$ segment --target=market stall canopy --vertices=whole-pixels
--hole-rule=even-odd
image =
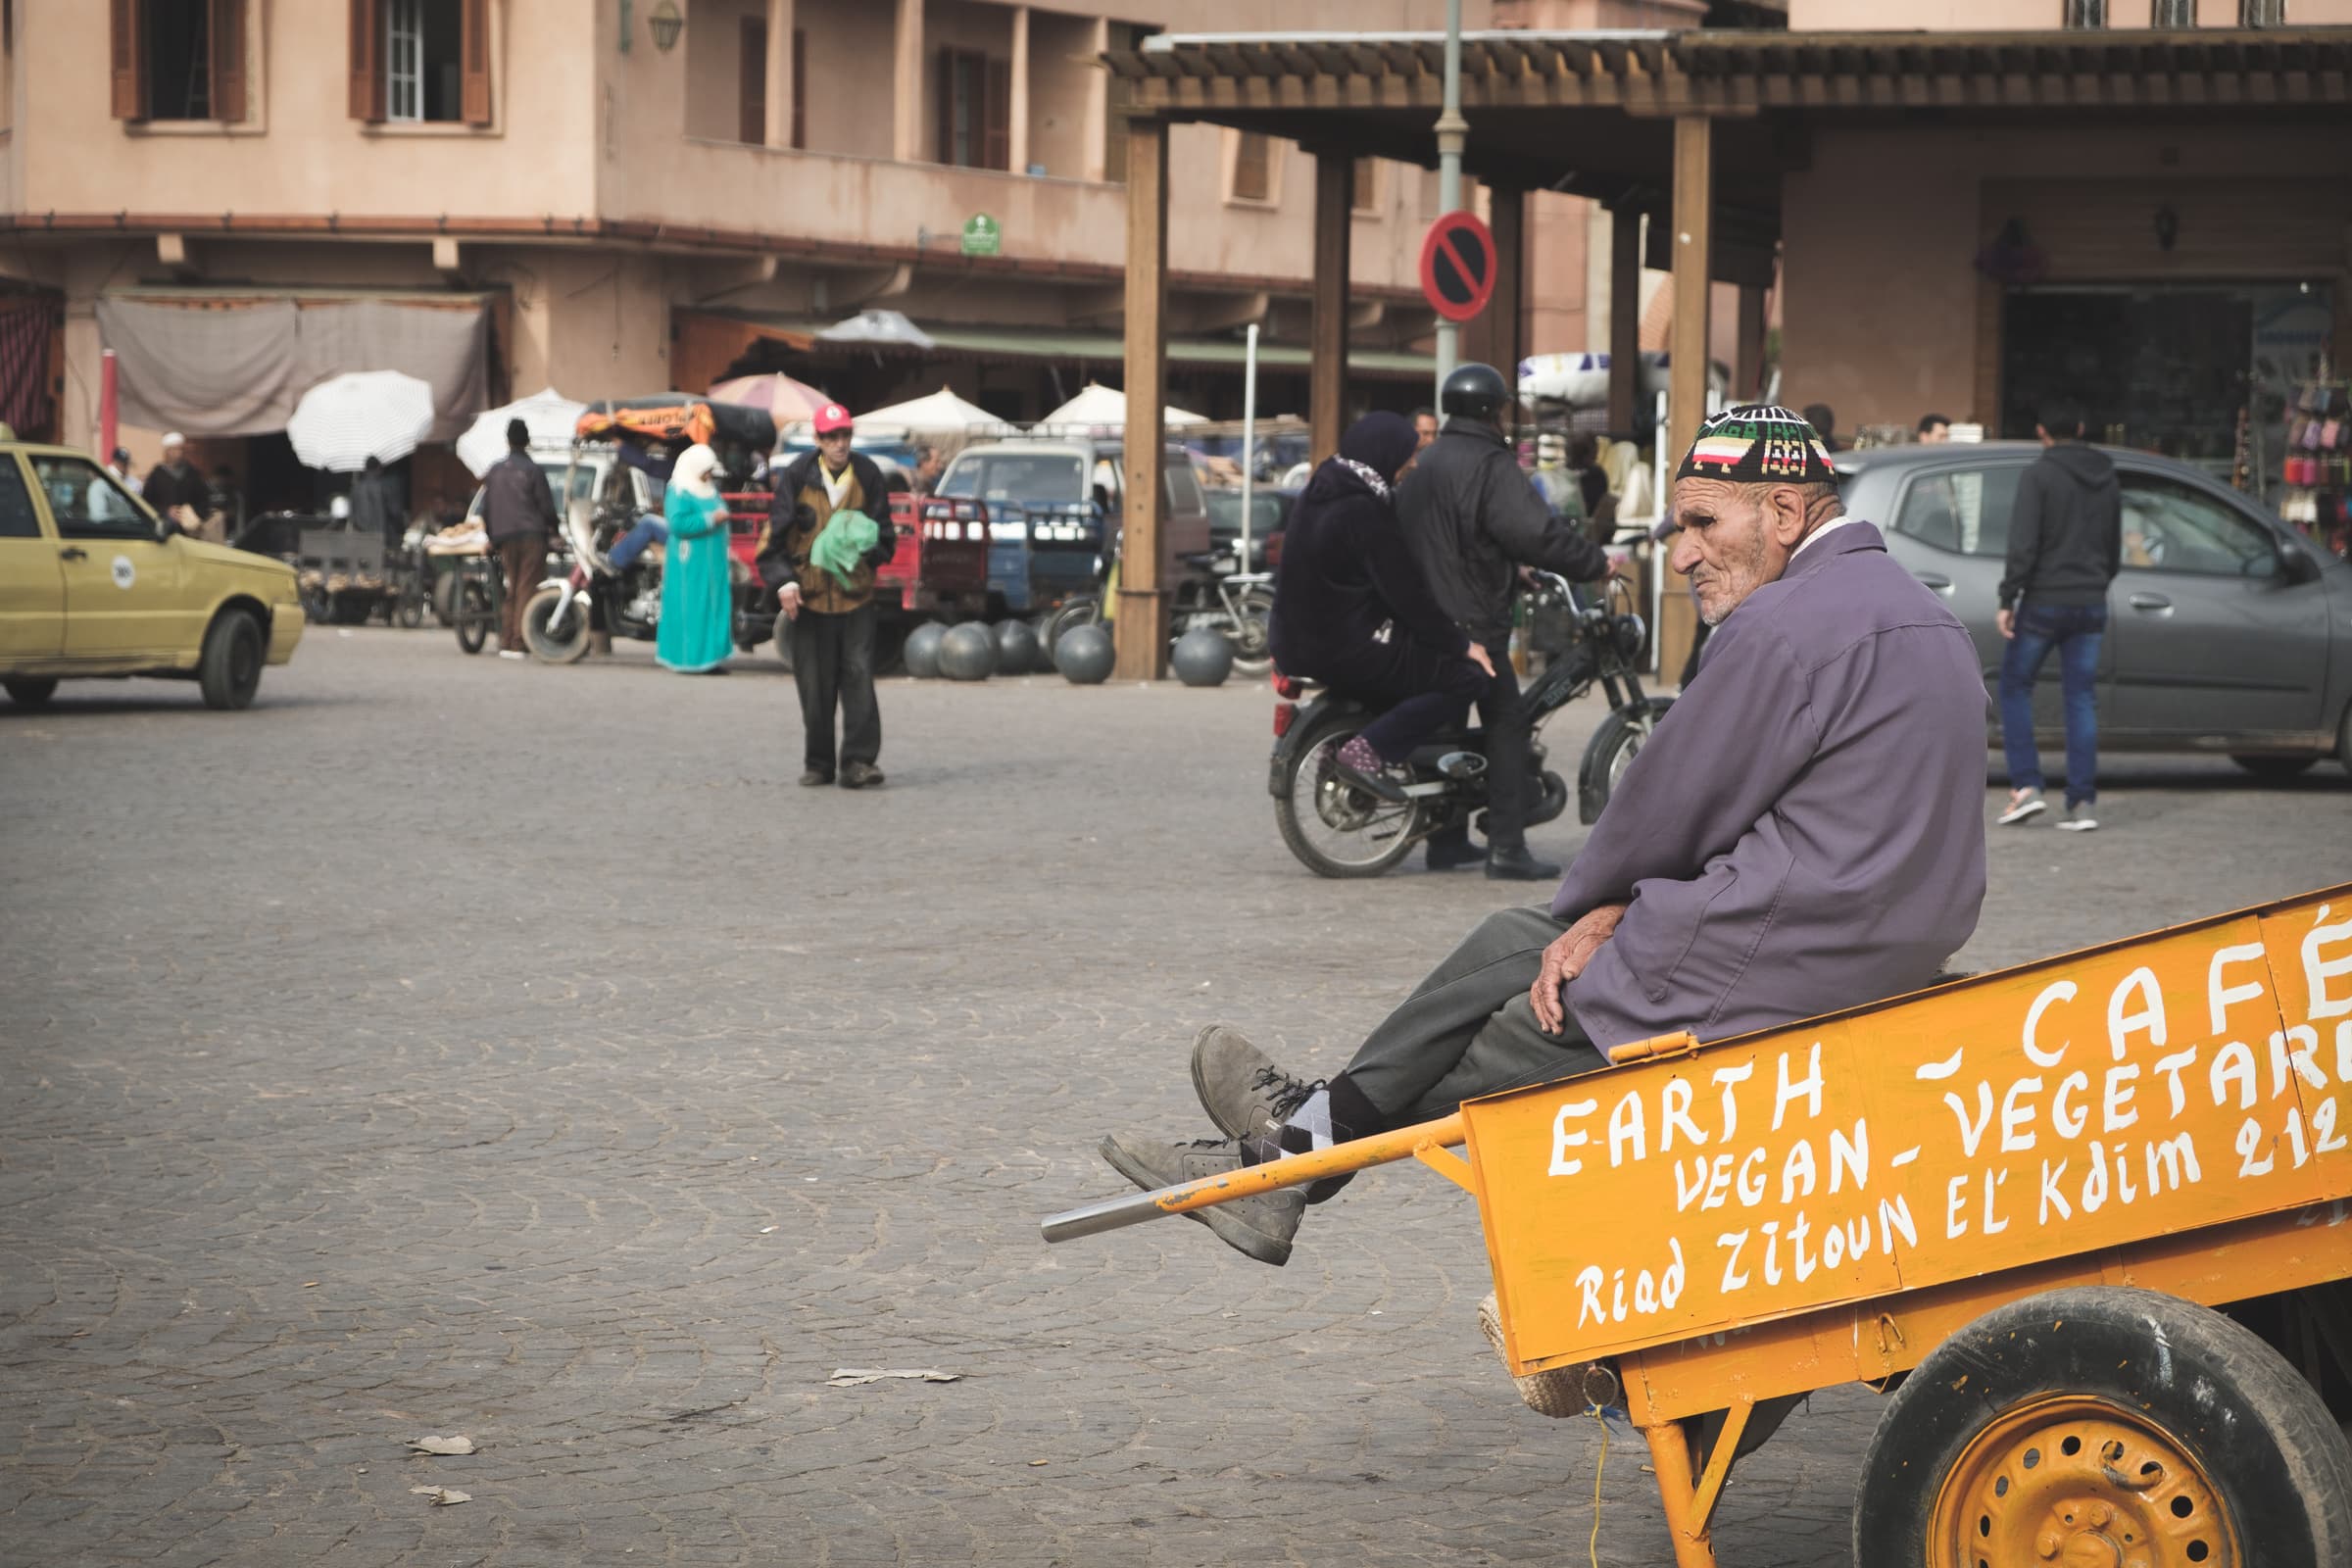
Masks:
[[[935,346],[932,337],[901,312],[873,308],[820,330],[816,335],[822,341],[837,344],[886,346],[929,351]]]
[[[1007,422],[945,388],[924,397],[857,414],[859,424],[898,426],[913,433],[962,433],[977,429],[1000,427]]]
[[[710,388],[710,397],[720,402],[764,411],[778,425],[809,419],[820,409],[834,400],[822,390],[779,372],[734,378],[716,383]]]
[[[601,401],[589,407],[577,419],[573,434],[581,440],[631,440],[676,448],[692,444],[739,444],[759,453],[770,453],[776,445],[776,424],[766,410],[677,392],[628,399]]]
[[[1090,382],[1079,394],[1045,417],[1043,423],[1124,426],[1127,416],[1127,404],[1124,392]],[[1171,426],[1207,423],[1204,416],[1170,406],[1165,409],[1165,422]]]
[[[550,386],[534,395],[480,414],[456,443],[456,455],[478,479],[509,452],[507,426],[512,419],[522,418],[534,446],[563,446],[570,443],[579,417],[586,410],[586,405],[564,397]]]
[[[302,394],[284,429],[298,459],[307,466],[332,471],[353,471],[362,469],[369,457],[388,464],[410,455],[435,423],[433,389],[424,381],[397,370],[346,372],[321,381]]]
[[[304,391],[342,371],[399,370],[429,385],[434,417],[425,439],[454,440],[488,402],[490,322],[486,296],[478,294],[352,296],[189,287],[104,295],[95,303],[101,342],[119,356],[122,416],[127,423],[202,436],[247,436],[285,431]]]

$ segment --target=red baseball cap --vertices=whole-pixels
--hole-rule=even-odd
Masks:
[[[829,403],[815,413],[812,422],[814,432],[820,435],[852,429],[854,423],[852,416],[845,407],[837,403]]]

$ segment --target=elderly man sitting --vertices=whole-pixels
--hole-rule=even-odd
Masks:
[[[1844,515],[1826,449],[1801,416],[1776,406],[1745,406],[1709,419],[1676,474],[1672,565],[1690,578],[1713,636],[1701,668],[1632,764],[1548,908],[1506,908],[1487,918],[1365,1041],[1345,1069],[1327,1082],[1301,1082],[1221,1026],[1202,1031],[1192,1063],[1200,1102],[1226,1137],[1182,1145],[1127,1133],[1103,1140],[1102,1153],[1125,1177],[1150,1190],[1447,1114],[1464,1099],[1600,1068],[1608,1047],[1684,1030],[1715,1040],[1918,989],[1973,933],[1984,889],[1985,690],[1969,633],[1945,606],[1890,558],[1876,526]],[[1193,1212],[1229,1244],[1261,1262],[1286,1263],[1306,1202],[1331,1196],[1285,1190]]]

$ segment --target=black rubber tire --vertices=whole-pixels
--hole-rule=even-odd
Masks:
[[[444,568],[433,579],[429,595],[429,603],[437,624],[444,628],[453,627],[455,620],[456,599],[459,579],[455,568]]]
[[[461,650],[467,655],[477,655],[482,651],[489,637],[495,616],[491,597],[486,585],[474,578],[460,581],[454,600],[454,622],[456,639]]]
[[[267,655],[267,642],[261,627],[249,612],[228,609],[213,622],[204,639],[198,666],[199,683],[206,707],[216,710],[236,710],[248,708],[257,692]]]
[[[403,629],[418,629],[422,624],[425,607],[421,580],[412,580],[403,589],[398,598],[391,615],[391,623]]]
[[[1624,765],[1628,764],[1671,705],[1672,699],[1651,699],[1646,706],[1646,716],[1629,708],[1613,710],[1594,733],[1580,772],[1579,802],[1581,822],[1589,826],[1598,820]]]
[[[559,637],[549,629],[549,620],[564,590],[552,587],[540,589],[522,609],[521,627],[526,650],[538,661],[554,664],[569,664],[585,657],[590,643],[590,607],[585,597],[576,596],[568,613],[566,633]]]
[[[2253,1332],[2218,1312],[2160,1293],[2114,1287],[2079,1287],[2032,1296],[1980,1317],[1931,1350],[1891,1397],[1874,1436],[1857,1491],[1851,1537],[1855,1568],[1898,1564],[1961,1568],[1961,1560],[1928,1539],[1938,1490],[1971,1442],[2009,1409],[2057,1394],[2097,1399],[2135,1421],[2157,1425],[2204,1469],[2239,1537],[2238,1568],[2297,1568],[2352,1561],[2352,1447],[2312,1386]]]
[[[1360,716],[1344,716],[1319,725],[1302,738],[1284,768],[1283,788],[1275,795],[1274,806],[1279,833],[1293,856],[1317,875],[1332,879],[1366,879],[1381,876],[1408,857],[1425,835],[1419,833],[1426,808],[1415,805],[1403,830],[1381,856],[1359,862],[1341,862],[1324,856],[1306,837],[1295,813],[1299,771],[1308,765],[1319,748],[1335,739],[1342,744],[1364,726]]]
[[[792,618],[780,610],[774,620],[773,643],[777,660],[788,672],[794,668],[792,638]]]
[[[1246,591],[1241,598],[1242,624],[1227,633],[1235,649],[1232,673],[1254,680],[1266,676],[1273,669],[1273,658],[1270,648],[1270,620],[1274,597],[1271,587],[1254,587]]]
[[[2258,780],[2282,780],[2298,776],[2316,764],[2321,759],[2318,755],[2293,756],[2231,754],[2231,761]]]
[[[26,676],[6,678],[0,685],[16,706],[30,709],[43,707],[51,700],[59,683],[57,677],[38,677]]]

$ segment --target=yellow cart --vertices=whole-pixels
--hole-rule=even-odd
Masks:
[[[1858,1486],[1853,1534],[1856,1568],[2343,1568],[2352,1558],[2352,883],[1775,1030],[1700,1046],[1686,1034],[1618,1048],[1607,1070],[1466,1102],[1454,1116],[1181,1187],[1119,1198],[1046,1220],[1054,1242],[1408,1157],[1422,1161],[1477,1198],[1494,1274],[1497,1347],[1530,1402],[1554,1413],[1621,1399],[1648,1444],[1680,1568],[1715,1568],[1708,1525],[1732,1468],[1810,1391],[1856,1381],[1890,1394]]]

